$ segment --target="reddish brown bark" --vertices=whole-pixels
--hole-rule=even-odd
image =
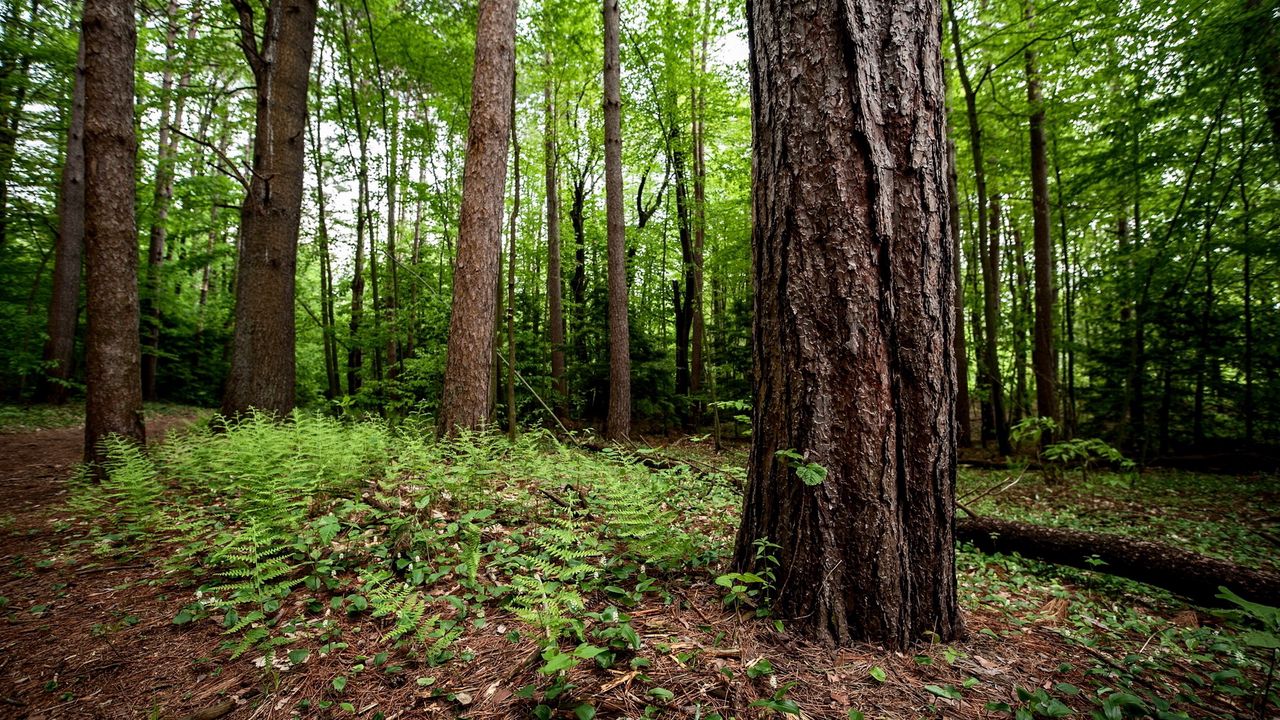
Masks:
[[[735,567],[763,572],[753,543],[760,537],[778,545],[774,611],[792,626],[833,645],[869,639],[896,648],[929,636],[947,640],[959,635],[953,545],[955,379],[952,245],[945,236],[948,225],[946,135],[937,0],[753,0],[749,10],[753,106],[755,318],[752,331],[755,374],[752,446],[743,520],[737,538]],[[778,456],[783,450],[797,453],[828,471],[820,485],[800,481],[794,461]]]
[[[487,420],[495,360],[494,350],[504,192],[511,127],[515,41],[516,0],[480,0],[472,90],[472,103],[464,172],[462,202],[449,337],[440,422],[442,434],[483,427]]]
[[[137,269],[137,243],[134,186],[137,143],[134,127],[134,73],[136,26],[134,0],[85,0],[83,22],[85,105],[84,151],[86,160],[85,197],[86,278],[87,297],[85,461],[102,461],[101,440],[115,434],[140,443],[145,443],[142,407]]]
[[[282,416],[291,412],[295,402],[295,275],[303,184],[307,95],[317,11],[317,0],[272,0],[265,6],[264,32],[260,41],[254,34],[253,7],[245,0],[231,0],[240,17],[240,44],[255,78],[257,102],[252,171],[249,188],[241,208],[241,242],[237,267],[235,321],[230,373],[221,411],[229,418],[256,409]]]

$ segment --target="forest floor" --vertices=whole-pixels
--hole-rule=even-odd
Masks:
[[[347,430],[328,420],[291,432],[257,428],[219,436],[183,431],[193,414],[151,416],[148,437],[173,439],[154,462],[121,458],[106,491],[74,479],[82,438],[79,427],[0,433],[0,718],[170,718],[178,720],[286,718],[771,717],[788,715],[813,718],[1280,717],[1276,692],[1258,706],[1267,660],[1240,640],[1242,629],[1219,614],[1186,606],[1163,592],[1110,577],[962,549],[957,566],[967,637],[953,644],[922,644],[903,654],[865,645],[833,651],[805,643],[753,609],[753,582],[721,576],[736,517],[742,453],[716,454],[687,441],[663,448],[663,458],[682,458],[691,466],[662,475],[638,465],[653,454],[593,453],[531,441],[512,450],[496,441],[444,452],[435,443],[395,444],[377,429]],[[1048,486],[1032,473],[963,471],[961,497],[1021,477],[1012,488],[983,497],[973,509],[1019,519],[1141,535],[1275,570],[1280,484],[1270,475],[1233,478],[1158,472],[1134,479],[1105,473]],[[370,450],[350,474],[364,484],[346,496],[307,485],[293,563],[263,571],[294,549],[228,552],[227,519],[289,506],[285,475],[323,475]],[[219,591],[245,600],[243,587],[214,581],[232,575],[227,559],[251,557],[258,613],[208,599]],[[654,540],[654,526],[687,557],[672,565],[628,562],[630,549]],[[634,491],[667,514],[645,519],[650,529],[619,530],[637,510],[608,483],[632,489],[652,475],[659,484]],[[251,476],[270,486],[264,497],[206,488],[218,474]],[[426,524],[436,555],[425,562],[405,549],[425,535],[395,535],[406,519]],[[570,520],[604,528],[598,538],[626,537],[618,546],[588,545]],[[404,582],[398,597],[365,570],[382,561]],[[234,512],[204,524],[199,513],[225,502]],[[314,574],[272,585],[304,564]],[[583,479],[600,478],[603,494],[583,490]],[[152,507],[173,507],[162,522],[147,514]],[[286,474],[283,457],[307,460]],[[251,538],[265,520],[250,520]],[[211,548],[192,550],[201,535]]]

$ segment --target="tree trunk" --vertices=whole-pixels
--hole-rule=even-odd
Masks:
[[[573,315],[572,334],[575,359],[579,367],[587,363],[587,351],[585,327],[586,315],[586,258],[585,219],[586,183],[585,176],[578,176],[573,182],[573,195],[570,210],[571,223],[573,227],[575,246],[574,251],[574,269],[570,282],[570,287],[573,304]]]
[[[510,217],[509,240],[508,246],[506,328],[507,353],[506,394],[508,429],[508,439],[514,443],[517,433],[516,392],[516,337],[515,333],[516,251],[521,194],[520,151],[518,129],[516,122],[516,101],[515,96],[516,76],[513,68],[512,76],[511,129],[513,188],[513,204]]]
[[[700,397],[704,375],[705,325],[703,308],[704,282],[704,259],[706,228],[706,195],[705,191],[706,173],[704,130],[705,118],[705,97],[701,85],[707,74],[707,66],[710,32],[707,26],[710,20],[710,0],[704,0],[701,32],[702,36],[696,79],[693,85],[695,94],[691,101],[693,154],[694,221],[693,276],[691,306],[690,393],[693,397],[693,426],[695,430],[701,425],[702,401]]]
[[[952,273],[954,280],[954,343],[953,352],[955,357],[957,398],[956,403],[956,437],[958,447],[970,447],[972,443],[970,420],[970,402],[968,386],[968,362],[966,340],[964,329],[964,298],[961,269],[962,249],[954,142],[947,141],[949,216],[949,237],[953,262]]]
[[[326,382],[325,398],[332,401],[341,396],[336,334],[336,320],[333,307],[334,294],[326,196],[326,178],[324,170],[324,155],[321,141],[322,131],[320,115],[317,111],[320,99],[317,93],[317,102],[312,108],[317,124],[313,127],[309,122],[307,128],[310,139],[316,181],[315,196],[317,211],[317,240],[320,255],[321,303],[321,320]],[[318,90],[321,86],[321,80],[317,76],[315,86]],[[316,74],[324,63],[323,53]]]
[[[956,540],[971,543],[984,552],[1018,553],[1029,558],[1117,575],[1160,587],[1185,597],[1198,604],[1220,606],[1224,603],[1216,597],[1219,586],[1226,586],[1247,599],[1270,605],[1280,604],[1280,575],[1248,568],[1226,561],[1158,543],[1133,538],[1061,528],[1049,528],[1016,521],[966,517],[957,521]]]
[[[1277,160],[1280,160],[1280,28],[1280,23],[1275,16],[1274,3],[1261,0],[1245,0],[1245,16],[1242,20],[1255,61],[1262,87],[1262,96],[1272,133],[1273,146]]]
[[[1076,343],[1075,326],[1075,303],[1077,290],[1073,276],[1068,230],[1067,211],[1056,134],[1053,141],[1053,154],[1056,200],[1062,258],[1062,281],[1064,288],[1062,307],[1062,329],[1066,341],[1063,356],[1064,364],[1062,381],[1066,388],[1065,395],[1062,399],[1062,435],[1066,440],[1075,437],[1077,421],[1075,354]],[[1077,242],[1075,254],[1078,268],[1079,250]]]
[[[357,136],[358,156],[356,160],[357,184],[355,255],[351,288],[352,296],[349,323],[347,370],[348,393],[355,396],[363,384],[363,347],[361,333],[363,324],[365,279],[365,235],[367,230],[369,214],[368,163],[368,137],[357,91],[349,22],[344,3],[338,3],[347,71],[348,90],[351,104],[351,113]]]
[[[40,0],[31,0],[30,14],[25,23],[18,18],[18,3],[10,1],[10,16],[6,20],[6,36],[3,41],[24,48],[10,61],[16,64],[16,68],[10,67],[7,61],[1,71],[6,75],[15,75],[12,84],[14,90],[12,98],[2,98],[3,105],[0,109],[0,250],[4,249],[8,240],[9,202],[13,163],[16,158],[17,146],[25,109],[36,24],[36,19],[40,13]],[[25,24],[25,32],[21,38],[13,37],[19,32],[18,28]]]
[[[975,193],[977,197],[977,219],[983,290],[984,339],[979,386],[987,394],[990,426],[994,431],[999,451],[1007,455],[1012,453],[1005,415],[1003,389],[998,359],[999,312],[998,269],[998,245],[989,241],[987,214],[985,204],[988,198],[981,129],[977,107],[977,89],[970,78],[963,54],[963,46],[953,0],[947,0],[956,67],[961,83],[965,100],[971,154],[974,167]]]
[[[85,237],[85,160],[84,151],[85,97],[84,78],[85,54],[82,35],[76,64],[66,150],[58,200],[58,233],[56,241],[52,294],[48,310],[47,339],[43,354],[47,369],[40,395],[44,401],[60,405],[67,401],[72,373]]]
[[[134,123],[136,20],[133,0],[85,0],[83,22],[85,111],[84,148],[86,164],[85,185],[85,216],[87,305],[85,462],[97,463],[104,459],[100,442],[112,433],[141,444],[145,442],[141,389],[136,220],[134,196],[137,144]]]
[[[672,121],[673,129],[668,137],[669,153],[675,179],[675,194],[677,214],[677,228],[681,249],[681,278],[683,282],[683,293],[678,280],[673,281],[675,336],[675,391],[677,395],[688,396],[691,387],[689,357],[693,309],[694,279],[694,252],[686,173],[686,161],[673,116]]]
[[[1033,222],[1033,240],[1035,291],[1034,295],[1035,309],[1033,360],[1033,371],[1036,382],[1036,411],[1039,416],[1049,418],[1061,425],[1057,394],[1057,379],[1055,343],[1053,264],[1047,181],[1046,147],[1043,126],[1045,117],[1034,50],[1029,47],[1024,54],[1028,101],[1031,109],[1029,125]],[[1029,0],[1025,7],[1024,16],[1029,23],[1034,21],[1034,4]],[[1044,438],[1047,442],[1054,435],[1048,432]]]
[[[460,429],[476,429],[485,425],[493,375],[496,308],[508,144],[510,138],[515,46],[516,0],[480,0],[470,120],[463,183],[462,203],[441,414],[441,433],[451,434]]]
[[[546,74],[544,88],[544,147],[546,202],[546,227],[548,243],[547,287],[549,336],[551,348],[551,367],[553,387],[555,394],[553,405],[557,414],[563,416],[567,407],[568,393],[564,351],[565,333],[563,312],[559,194],[557,165],[556,110],[554,89],[552,85],[552,56],[549,47],[544,54],[544,69]]]
[[[159,120],[156,168],[152,207],[152,220],[149,235],[147,274],[147,291],[144,296],[144,321],[147,331],[147,340],[142,359],[142,378],[144,399],[157,400],[157,367],[159,358],[158,349],[161,334],[160,283],[160,269],[166,257],[167,222],[173,194],[175,157],[177,150],[177,138],[170,127],[181,128],[186,96],[173,97],[173,70],[177,42],[179,9],[176,0],[170,0],[166,12],[167,29],[161,88],[161,111]],[[199,11],[194,9],[188,32],[188,41],[193,40],[199,20]],[[189,68],[181,77],[178,92],[184,91],[190,80]]]
[[[1030,400],[1027,379],[1027,321],[1031,314],[1031,282],[1025,246],[1021,230],[1013,228],[1013,255],[1016,279],[1011,288],[1011,299],[1016,309],[1013,316],[1014,391],[1011,403],[1014,417],[1021,419],[1030,414]]]
[[[628,292],[626,278],[626,248],[622,169],[619,29],[620,15],[618,0],[604,0],[604,121],[608,272],[608,318],[610,345],[610,389],[605,436],[612,440],[625,440],[629,437],[631,420],[630,353],[628,318]]]
[[[273,0],[266,6],[265,31],[260,42],[254,35],[253,7],[245,0],[232,0],[240,18],[240,44],[255,78],[257,103],[251,183],[241,210],[241,240],[236,280],[235,324],[230,372],[221,412],[230,418],[255,408],[283,417],[295,408],[295,274],[303,185],[307,99],[317,11],[317,0]]]
[[[779,5],[754,2],[749,13],[755,169],[753,251],[756,294],[753,346],[756,376],[749,481],[734,560],[737,569],[770,573],[770,563],[758,559],[756,540],[768,540],[764,554],[778,558],[774,607],[778,615],[825,643],[880,642],[897,649],[927,636],[946,642],[960,634],[954,567],[953,516],[955,461],[954,281],[948,216],[945,111],[937,3],[864,0],[797,0]],[[812,465],[827,472],[815,486]]]

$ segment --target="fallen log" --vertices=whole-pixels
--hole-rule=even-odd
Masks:
[[[1116,575],[1156,586],[1182,596],[1197,604],[1209,606],[1223,606],[1225,601],[1216,597],[1219,586],[1226,586],[1244,598],[1268,605],[1280,605],[1280,574],[1248,568],[1235,563],[1159,543],[1122,536],[1043,526],[985,517],[957,519],[956,539],[969,542],[984,552],[1018,553],[1028,558]]]

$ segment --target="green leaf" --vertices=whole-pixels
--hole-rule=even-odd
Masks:
[[[332,681],[332,686],[335,691],[342,692],[345,688],[347,684],[347,678],[344,676],[337,676]]]
[[[772,674],[774,670],[769,660],[761,657],[758,661],[748,666],[746,670],[748,676],[753,679]]]
[[[309,657],[310,653],[310,649],[296,649],[288,652],[288,658],[290,663],[295,665],[304,663]]]
[[[1242,640],[1248,645],[1252,647],[1267,649],[1280,649],[1280,638],[1271,632],[1259,631],[1248,631],[1242,635]]]
[[[943,687],[931,684],[923,686],[927,691],[937,696],[949,699],[958,700],[963,698],[962,693],[951,685]]]
[[[669,701],[674,699],[674,695],[671,691],[661,687],[656,687],[649,690],[648,694],[663,701]]]
[[[574,716],[579,720],[593,720],[596,714],[595,708],[591,705],[587,703],[582,703],[574,708]]]
[[[883,668],[876,666],[872,666],[868,672],[871,677],[881,683],[885,682],[887,678],[887,673]]]

